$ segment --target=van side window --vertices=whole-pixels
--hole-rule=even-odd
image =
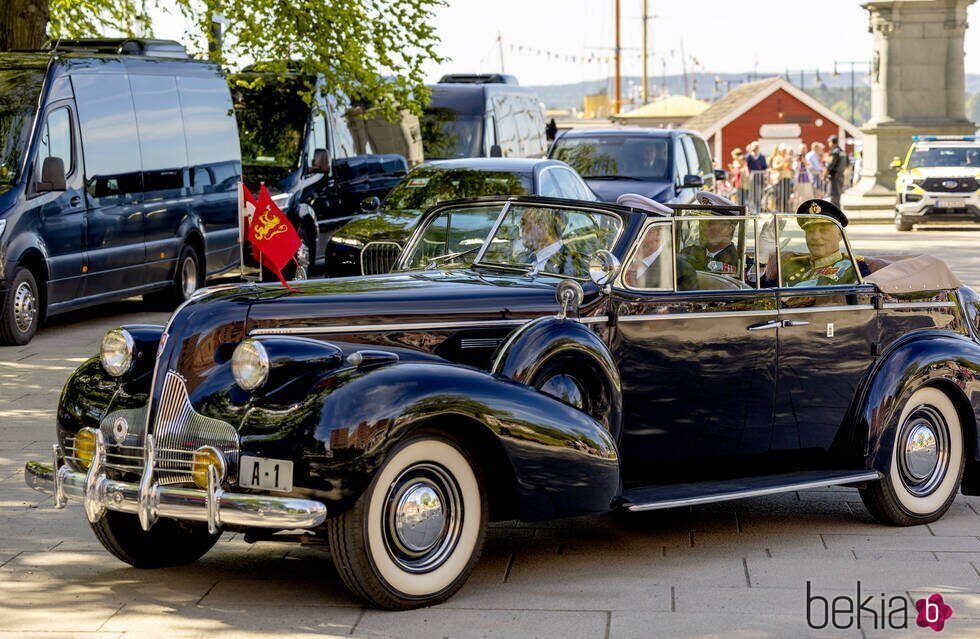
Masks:
[[[348,111],[348,105],[331,100],[330,108],[328,112],[330,116],[330,127],[332,131],[333,144],[332,157],[337,158],[347,158],[356,155],[354,138],[343,115]]]
[[[679,137],[675,138],[674,147],[675,175],[675,185],[679,187],[682,184],[684,176],[689,173],[689,170],[683,145]]]
[[[178,77],[177,82],[180,104],[180,108],[185,126],[185,136],[188,159],[191,165],[201,165],[229,161],[240,157],[239,139],[233,106],[226,81],[221,77],[216,75],[212,77]]]
[[[133,101],[128,77],[123,74],[93,74],[81,73],[71,76],[78,110],[86,174],[86,188],[92,196],[98,198],[119,196],[142,191],[140,147]]]
[[[307,140],[306,157],[306,166],[311,169],[314,165],[315,152],[318,150],[328,151],[326,124],[324,114],[314,109],[309,135]]]
[[[184,125],[178,97],[176,79],[170,76],[144,75],[130,75],[129,80],[132,91],[140,140],[139,150],[142,162],[144,190],[149,191],[179,189],[184,187],[183,168],[188,165],[187,150],[183,135]]]
[[[682,135],[681,137],[687,158],[688,174],[699,175],[701,174],[698,157],[694,145],[693,141],[689,135]]]
[[[713,166],[706,142],[700,138],[693,138],[694,145],[696,150],[700,170],[701,174],[705,176],[713,174]]]
[[[50,112],[42,129],[36,162],[36,170],[39,181],[44,158],[50,157],[58,157],[63,160],[66,176],[72,172],[73,165],[72,150],[72,134],[70,112],[66,106]]]

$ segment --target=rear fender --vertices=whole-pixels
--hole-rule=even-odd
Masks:
[[[963,428],[966,469],[963,481],[963,493],[980,495],[980,444],[976,427],[980,419],[980,345],[970,338],[952,333],[940,334],[916,334],[898,342],[885,354],[872,372],[859,401],[860,408],[855,412],[855,439],[864,437],[865,467],[887,473],[890,469],[892,450],[902,408],[915,391],[924,386],[934,386],[947,393],[957,408]]]
[[[488,482],[511,484],[510,498],[515,502],[509,510],[523,520],[537,520],[607,511],[620,486],[618,456],[614,441],[603,426],[579,410],[521,384],[472,368],[434,361],[400,362],[368,370],[347,369],[326,380],[300,410],[317,410],[319,415],[305,451],[292,450],[305,456],[308,463],[300,478],[321,497],[342,508],[357,498],[368,485],[393,445],[417,430],[437,425],[450,436],[498,448],[490,458],[503,462],[489,469]],[[242,424],[242,448],[273,452],[290,445],[283,437],[278,443],[267,438],[249,440],[250,425]],[[254,408],[248,421],[258,426],[278,416],[260,414]]]

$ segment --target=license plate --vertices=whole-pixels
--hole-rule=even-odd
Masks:
[[[248,488],[255,488],[272,491],[287,492],[292,490],[293,461],[247,456],[242,456],[240,460],[239,479],[239,485]]]
[[[937,200],[937,208],[961,208],[965,201],[958,199],[945,199],[941,198]]]

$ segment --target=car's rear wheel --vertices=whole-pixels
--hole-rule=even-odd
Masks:
[[[861,490],[862,499],[871,514],[884,523],[907,526],[932,522],[942,517],[951,505],[959,488],[964,468],[964,446],[963,433],[958,413],[948,395],[934,387],[924,387],[915,391],[902,409],[892,449],[890,468],[883,479]]]
[[[373,605],[391,609],[406,609],[437,604],[449,598],[463,585],[478,560],[484,540],[488,516],[488,506],[476,464],[456,442],[435,434],[426,434],[407,440],[392,451],[365,492],[350,509],[328,521],[329,546],[340,576],[350,590]]]
[[[209,551],[219,539],[220,534],[210,535],[206,524],[183,522],[171,519],[159,519],[149,531],[143,531],[136,515],[107,511],[99,520],[91,524],[91,528],[102,545],[113,555],[124,562],[138,568],[159,568],[192,563]]]
[[[40,321],[41,313],[41,298],[38,291],[38,285],[34,275],[30,270],[22,266],[18,266],[14,269],[10,284],[2,300],[3,305],[0,309],[0,345],[23,345],[29,343],[36,332]]]

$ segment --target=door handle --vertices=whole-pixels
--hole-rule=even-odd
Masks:
[[[81,205],[81,197],[77,195],[73,196],[69,199],[69,205],[72,207],[77,207]]]
[[[781,323],[776,320],[771,320],[761,323],[753,324],[747,327],[747,331],[754,331],[774,329],[780,327]]]
[[[784,327],[792,327],[805,326],[809,324],[809,321],[797,320],[783,320],[781,324]]]

